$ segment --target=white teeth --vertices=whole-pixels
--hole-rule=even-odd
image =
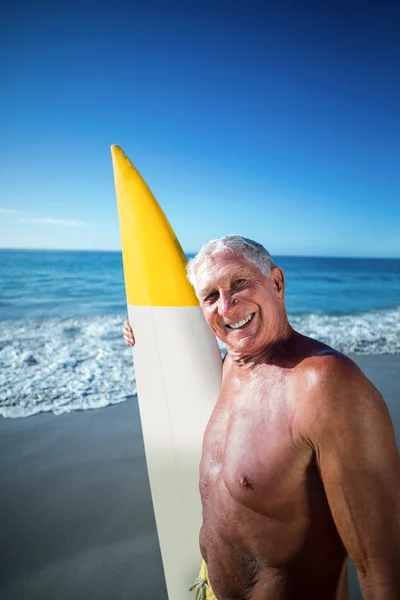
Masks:
[[[236,329],[242,326],[251,320],[251,319],[253,315],[251,314],[247,317],[238,322],[234,324],[228,324],[227,326],[233,329]]]

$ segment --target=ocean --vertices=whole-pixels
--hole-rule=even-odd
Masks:
[[[121,252],[0,250],[0,415],[13,418],[29,416],[50,411],[58,415],[66,412],[103,407],[125,401],[136,390],[131,350],[123,344],[122,328],[126,315],[125,295]],[[286,302],[290,322],[300,332],[320,340],[345,353],[366,354],[400,354],[400,259],[384,259],[326,258],[275,256],[274,260],[284,270],[286,281]]]

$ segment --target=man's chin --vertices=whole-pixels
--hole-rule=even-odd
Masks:
[[[236,353],[249,355],[256,349],[257,345],[256,340],[254,335],[243,335],[239,337],[230,336],[232,338],[227,337],[224,341],[229,351],[230,348],[232,352]]]

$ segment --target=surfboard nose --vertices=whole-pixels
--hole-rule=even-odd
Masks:
[[[119,146],[112,145],[111,150],[119,217],[127,301],[128,305],[135,306],[196,306],[198,302],[193,288],[187,279],[185,270],[186,258],[177,238],[163,211],[143,178]]]

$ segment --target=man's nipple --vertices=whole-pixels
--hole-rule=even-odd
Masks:
[[[254,489],[253,488],[250,481],[248,477],[244,475],[241,475],[239,479],[239,482],[242,487],[250,489]]]

